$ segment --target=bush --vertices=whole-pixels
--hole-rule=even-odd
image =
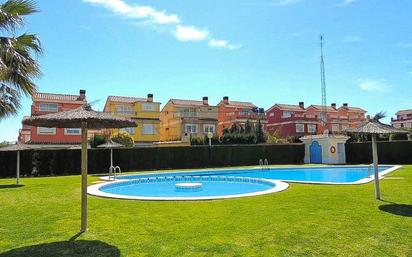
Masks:
[[[132,137],[126,132],[119,132],[119,133],[115,135],[110,139],[114,142],[124,145],[126,147],[133,147],[134,145],[134,141]]]
[[[103,135],[97,134],[93,136],[90,140],[90,146],[93,148],[95,148],[100,145],[106,143],[107,140],[105,136]]]
[[[236,134],[231,133],[223,135],[221,140],[222,142],[222,144],[256,144],[256,135],[254,134]]]

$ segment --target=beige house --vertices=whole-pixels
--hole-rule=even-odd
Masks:
[[[190,139],[190,136],[203,136],[209,132],[216,134],[218,110],[217,106],[211,106],[208,102],[208,97],[203,97],[203,101],[192,100],[170,99],[160,112],[160,137],[162,141],[168,141],[181,140],[186,141]]]

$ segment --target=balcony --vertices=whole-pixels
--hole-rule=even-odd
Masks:
[[[237,112],[236,118],[241,119],[266,119],[266,117],[264,113],[256,113],[252,112],[246,113],[239,112],[238,114]]]

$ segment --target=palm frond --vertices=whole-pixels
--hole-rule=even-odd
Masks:
[[[38,11],[37,6],[35,2],[31,0],[9,0],[4,3],[0,5],[0,29],[7,30],[14,30],[18,27],[24,25],[24,20],[22,16],[28,15]]]
[[[1,84],[0,89],[0,118],[7,117],[7,116],[16,115],[18,110],[21,106],[20,104],[20,100],[21,96],[18,91],[17,91],[11,87],[5,84]]]
[[[386,117],[386,113],[382,111],[381,111],[377,113],[376,113],[373,118],[373,120],[378,121],[381,119]]]

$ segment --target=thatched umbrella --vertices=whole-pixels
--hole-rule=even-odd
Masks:
[[[400,130],[393,127],[389,125],[381,123],[379,119],[385,116],[381,113],[378,113],[373,119],[369,119],[358,127],[356,128],[347,129],[346,132],[353,134],[362,134],[371,135],[372,139],[372,150],[374,169],[375,193],[376,199],[380,199],[380,190],[379,181],[378,164],[377,141],[377,135],[386,134],[394,134],[407,133],[406,131]]]
[[[81,128],[81,163],[82,185],[81,189],[82,193],[81,200],[81,232],[84,232],[87,228],[87,133],[88,129],[117,128],[132,127],[136,127],[136,122],[132,120],[116,117],[108,113],[94,111],[87,103],[81,107],[67,111],[37,116],[28,117],[23,120],[23,124],[39,127],[75,128]]]
[[[19,185],[20,181],[20,151],[22,151],[31,149],[33,148],[29,145],[23,144],[13,144],[15,145],[11,145],[4,147],[0,148],[0,151],[16,151],[17,156],[16,159],[16,185]]]
[[[109,140],[105,143],[97,146],[97,148],[103,148],[110,149],[110,169],[113,165],[113,148],[119,148],[124,147],[124,145],[111,141],[113,140]]]

